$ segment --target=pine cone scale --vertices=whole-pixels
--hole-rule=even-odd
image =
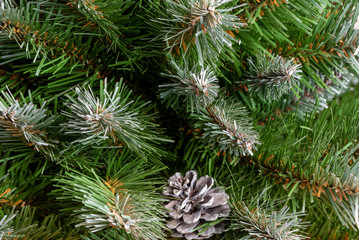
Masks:
[[[229,215],[230,209],[228,205],[222,205],[224,206],[217,207],[213,209],[209,209],[209,210],[203,212],[201,216],[201,219],[203,219],[207,221],[212,221],[216,220],[220,217],[225,217]]]
[[[183,211],[179,211],[173,210],[175,211],[172,211],[168,214],[174,219],[178,219],[183,218],[181,217],[185,214],[184,213]]]
[[[210,206],[214,207],[221,206],[221,205],[225,205],[227,203],[228,199],[225,194],[221,193],[213,193],[208,195],[210,196],[212,200],[212,205]]]
[[[196,190],[198,190],[194,192],[194,195],[199,196],[199,197],[206,194],[208,190],[212,187],[214,183],[213,179],[207,176],[203,177],[201,177],[198,181],[196,185]]]
[[[188,224],[183,222],[175,229],[178,231],[178,232],[183,234],[187,233],[192,232],[192,230],[200,223],[198,222]]]
[[[165,209],[166,208],[169,210],[175,210],[175,207],[177,203],[177,201],[170,201],[169,203],[165,205]]]
[[[199,235],[203,236],[208,237],[214,234],[215,232],[215,227],[213,226],[211,226],[208,228]]]
[[[213,205],[214,200],[213,196],[209,196],[209,195],[204,198],[202,204],[201,202],[202,207],[209,207]]]
[[[193,213],[191,214],[184,214],[183,216],[183,220],[184,222],[189,224],[198,222],[200,220],[201,214],[201,210],[198,210]]]
[[[167,227],[170,229],[175,229],[179,226],[178,225],[182,223],[182,221],[180,220],[172,220],[167,223]]]

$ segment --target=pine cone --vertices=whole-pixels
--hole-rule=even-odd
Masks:
[[[169,185],[163,193],[164,195],[176,198],[170,201],[165,207],[169,210],[169,214],[172,219],[167,225],[172,231],[172,237],[184,237],[187,239],[205,239],[211,237],[212,235],[222,233],[224,230],[224,222],[211,226],[204,231],[201,229],[193,231],[196,228],[209,221],[217,220],[218,218],[228,216],[230,211],[230,208],[227,202],[229,197],[224,191],[223,189],[217,188],[211,189],[214,183],[214,179],[206,175],[197,180],[197,173],[194,171],[188,171],[184,179],[180,173],[178,173],[170,177],[168,181]]]

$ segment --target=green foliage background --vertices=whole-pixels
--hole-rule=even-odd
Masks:
[[[359,93],[358,30],[354,27],[359,15],[358,0],[61,0],[3,0],[0,4],[0,149],[0,239],[170,239],[170,233],[166,227],[168,217],[160,194],[168,178],[176,172],[197,171],[199,176],[209,175],[230,194],[231,215],[225,219],[226,231],[212,239],[359,239],[359,178],[358,147]]]

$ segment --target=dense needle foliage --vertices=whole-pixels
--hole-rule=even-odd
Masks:
[[[275,239],[279,240],[320,239],[359,239],[359,85],[359,16],[358,0],[70,0],[1,0],[0,8],[0,239],[67,240],[83,239],[90,240],[143,240],[184,238],[191,239]]]

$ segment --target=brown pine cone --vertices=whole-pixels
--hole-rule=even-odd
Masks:
[[[203,231],[203,228],[197,230],[193,230],[207,222],[216,220],[229,215],[230,208],[227,202],[229,197],[224,190],[216,187],[216,188],[211,189],[214,183],[214,179],[206,175],[197,180],[197,173],[194,171],[188,171],[184,178],[179,172],[170,177],[168,181],[169,185],[163,193],[165,195],[171,197],[166,207],[169,211],[169,216],[172,218],[167,225],[172,231],[172,237],[184,237],[187,239],[205,239],[211,237],[212,235],[222,233],[224,230],[224,223],[222,222],[210,227]]]

